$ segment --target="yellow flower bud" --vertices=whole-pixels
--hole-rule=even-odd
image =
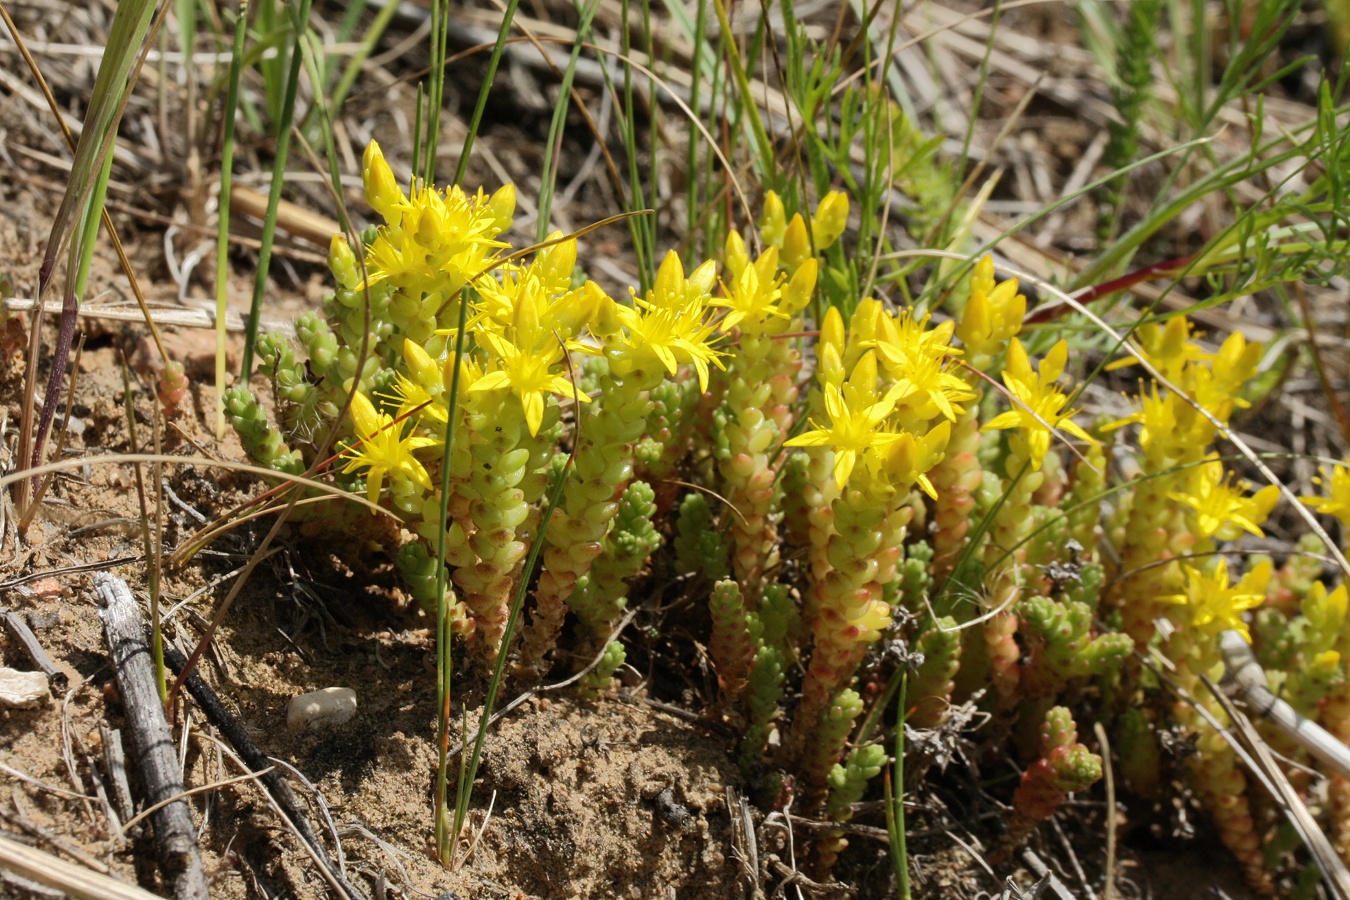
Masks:
[[[688,275],[687,282],[688,295],[709,295],[716,283],[717,269],[717,264],[715,260],[707,260]]]
[[[403,349],[404,359],[413,381],[429,393],[437,392],[441,385],[442,375],[441,368],[423,347],[410,339],[405,338]]]
[[[807,306],[815,289],[818,275],[818,261],[813,258],[804,262],[797,270],[782,291],[780,309],[789,316],[795,315]]]
[[[569,285],[576,266],[577,252],[577,240],[569,239],[560,242],[544,250],[539,257],[539,264],[542,277],[546,284],[564,286]],[[555,232],[549,235],[548,240],[554,240],[560,236],[562,232]]]
[[[978,348],[988,343],[991,332],[988,296],[985,291],[973,291],[960,316],[955,332],[957,337],[969,348]]]
[[[995,284],[995,275],[992,256],[987,254],[976,262],[971,278],[970,285],[972,293],[980,293],[987,294],[994,290]]]
[[[764,209],[759,224],[760,236],[766,244],[781,248],[783,245],[786,227],[786,218],[783,204],[777,193],[768,190],[764,202]]]
[[[731,231],[727,237],[724,253],[724,260],[729,275],[728,282],[733,282],[738,280],[750,261],[744,241],[737,232]]]
[[[329,268],[342,287],[349,291],[354,291],[358,289],[361,283],[360,271],[357,260],[344,235],[340,233],[335,233],[330,240],[329,261]]]
[[[421,211],[416,230],[416,239],[418,244],[428,249],[440,246],[448,236],[447,220],[437,205],[428,204]]]
[[[539,335],[540,327],[540,320],[537,303],[545,298],[531,296],[523,292],[515,305],[512,322],[516,341],[532,341]]]
[[[848,380],[849,385],[859,390],[866,396],[874,396],[876,392],[878,369],[875,351],[869,350],[860,357],[853,367]]]
[[[407,204],[407,200],[384,157],[377,142],[371,141],[367,147],[363,157],[363,179],[367,201],[371,207],[388,222],[398,221],[400,208]]]
[[[787,226],[783,240],[781,257],[784,267],[790,272],[794,272],[804,261],[812,256],[808,232],[805,223],[800,214],[795,214]]]
[[[845,370],[839,350],[834,345],[826,344],[818,345],[816,375],[819,382],[823,385],[841,386],[845,379]]]
[[[549,327],[555,330],[564,341],[573,341],[595,318],[603,302],[609,300],[608,296],[595,282],[587,280],[580,289],[568,292],[549,306],[548,318],[551,323]],[[576,347],[584,352],[589,352],[594,348]]]
[[[514,184],[506,184],[495,192],[491,197],[488,203],[488,207],[494,218],[495,234],[500,234],[509,230],[512,224],[516,203],[516,192]]]
[[[678,298],[683,299],[686,281],[682,264],[677,254],[672,250],[667,253],[658,269],[651,292],[653,302],[659,305],[670,305]]]
[[[882,320],[890,316],[883,304],[875,298],[869,297],[859,302],[850,320],[848,341],[844,356],[846,364],[851,364],[864,347],[875,345],[878,340]]]
[[[818,346],[828,346],[833,348],[841,359],[842,357],[846,339],[845,329],[841,313],[836,306],[830,306],[826,312],[820,328],[820,335]]]
[[[956,334],[971,351],[977,353],[996,353],[999,345],[1018,334],[1026,311],[1026,297],[1018,292],[1017,279],[1009,279],[995,285],[992,258],[987,255],[977,262],[971,277],[971,296],[956,328]]]
[[[812,219],[812,233],[816,252],[819,253],[835,243],[843,233],[847,224],[849,205],[847,194],[837,191],[830,191],[820,202]]]
[[[622,327],[623,317],[617,304],[610,296],[597,287],[594,293],[599,295],[595,297],[596,304],[592,324],[592,330],[598,337],[605,337],[618,334]],[[588,286],[594,282],[588,282]]]

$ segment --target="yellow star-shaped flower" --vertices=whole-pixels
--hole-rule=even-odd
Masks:
[[[1095,440],[1070,418],[1078,411],[1062,409],[1068,397],[1055,386],[1063,373],[1067,358],[1067,343],[1062,339],[1048,352],[1035,373],[1020,340],[1014,337],[1009,345],[1007,366],[1002,377],[1015,402],[1015,408],[999,415],[985,425],[985,429],[1019,429],[1028,449],[1028,457],[1033,469],[1038,471],[1049,448],[1052,429],[1061,429],[1083,441],[1096,444]]]
[[[1271,484],[1251,496],[1244,495],[1248,485],[1234,484],[1230,474],[1226,477],[1222,464],[1214,454],[1207,462],[1192,469],[1185,490],[1169,492],[1169,498],[1189,508],[1196,533],[1204,539],[1234,540],[1243,531],[1258,537],[1264,536],[1259,526],[1267,517],[1279,498],[1279,488]]]
[[[1333,468],[1330,472],[1327,496],[1300,496],[1299,500],[1318,513],[1333,515],[1345,526],[1350,528],[1350,468],[1344,463]],[[1328,474],[1327,470],[1323,469],[1321,478],[1316,480],[1320,483],[1327,486]]]
[[[1213,637],[1226,630],[1236,630],[1250,643],[1250,631],[1243,617],[1245,612],[1263,604],[1265,597],[1265,589],[1271,575],[1272,567],[1270,561],[1265,561],[1249,572],[1237,584],[1230,584],[1226,560],[1222,558],[1207,571],[1184,565],[1186,593],[1162,597],[1162,601],[1185,607],[1189,615],[1189,625],[1201,635]]]
[[[343,471],[349,473],[365,468],[370,469],[367,478],[367,497],[373,503],[377,503],[385,477],[410,480],[428,491],[433,490],[432,482],[422,463],[413,455],[413,451],[441,443],[435,439],[423,436],[402,437],[401,426],[394,423],[393,417],[377,411],[366,395],[358,391],[352,398],[351,413],[359,443],[345,450],[342,454],[348,461]]]
[[[861,361],[848,385],[824,384],[823,399],[829,422],[823,425],[811,420],[812,430],[786,441],[785,446],[802,447],[831,447],[835,453],[833,473],[836,484],[842,491],[860,458],[870,450],[882,452],[901,437],[898,433],[889,432],[880,427],[895,407],[894,391],[878,397],[875,385],[875,365],[871,366],[871,384],[858,383],[857,370],[867,370],[867,366]]]

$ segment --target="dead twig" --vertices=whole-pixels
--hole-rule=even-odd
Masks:
[[[12,798],[14,812],[0,810],[0,818],[32,838],[44,842],[89,869],[101,874],[109,874],[111,870],[103,863],[75,845],[35,823],[28,816],[25,808],[16,796]]]
[[[1229,629],[1220,635],[1220,649],[1223,655],[1228,677],[1236,686],[1246,704],[1258,715],[1263,717],[1318,759],[1343,777],[1350,778],[1350,749],[1319,725],[1301,715],[1287,702],[1277,697],[1270,691],[1264,671],[1256,660],[1250,647],[1240,633]]]
[[[1034,889],[1034,895],[1039,896],[1046,888],[1058,900],[1074,900],[1073,896],[1054,872],[1048,868],[1042,860],[1030,849],[1024,849],[1021,853],[1022,860],[1038,879],[1037,885]]]
[[[1252,766],[1268,785],[1273,785],[1272,795],[1310,853],[1324,877],[1324,882],[1336,900],[1350,900],[1350,873],[1327,837],[1290,783],[1284,772],[1275,761],[1268,747],[1248,718],[1205,675],[1200,678],[1228,715],[1234,727],[1231,732],[1225,730],[1225,736],[1230,743],[1239,744],[1246,749]]]
[[[101,615],[128,726],[148,801],[154,806],[177,797],[154,814],[153,819],[161,871],[174,885],[174,896],[180,900],[207,900],[209,895],[191,811],[182,797],[184,787],[168,722],[158,690],[141,612],[126,582],[105,572],[95,575]]]
[[[35,666],[47,677],[49,686],[54,694],[65,691],[69,685],[69,680],[66,674],[57,668],[33,632],[21,616],[11,610],[0,610],[7,630],[11,636],[23,649]]]
[[[111,789],[111,799],[115,810],[121,822],[129,822],[135,814],[131,791],[126,771],[125,754],[120,729],[114,729],[103,725],[101,729],[102,747],[104,763]],[[123,831],[134,838],[139,836],[140,828],[123,825]]]
[[[1116,850],[1117,831],[1115,786],[1110,745],[1105,728],[1100,722],[1095,722],[1094,732],[1100,744],[1107,803],[1105,861],[1103,900],[1115,900]]]
[[[98,897],[104,900],[161,900],[155,895],[106,875],[95,872],[61,859],[51,854],[18,842],[0,832],[0,870],[16,874],[25,879],[63,891],[67,896]]]

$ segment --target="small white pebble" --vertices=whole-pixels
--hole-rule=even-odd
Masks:
[[[288,705],[287,725],[291,731],[303,731],[345,724],[354,717],[357,709],[356,692],[349,688],[332,687],[294,697]]]
[[[8,668],[0,668],[0,707],[15,708],[35,708],[41,706],[50,699],[48,680],[44,673],[37,671],[20,671]]]

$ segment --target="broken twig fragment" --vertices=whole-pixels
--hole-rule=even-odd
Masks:
[[[14,640],[21,645],[31,660],[45,676],[52,692],[63,693],[69,686],[69,678],[53,662],[31,629],[21,616],[11,610],[3,610],[3,617],[6,628]]]

